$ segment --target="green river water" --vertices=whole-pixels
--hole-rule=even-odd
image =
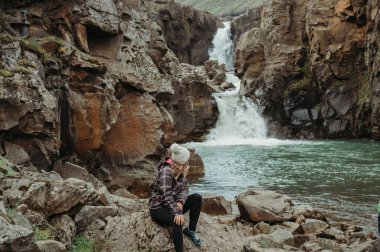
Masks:
[[[205,176],[191,181],[191,192],[208,193],[223,195],[227,199],[232,200],[238,194],[248,189],[269,190],[274,190],[290,196],[295,204],[307,203],[326,214],[331,221],[346,221],[361,225],[374,231],[377,224],[377,205],[380,199],[380,143],[368,141],[285,141],[266,139],[253,144],[239,145],[230,144],[225,145],[202,143],[191,143],[186,146],[195,148],[197,153],[201,155],[205,165]]]

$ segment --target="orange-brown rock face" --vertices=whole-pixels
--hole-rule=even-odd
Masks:
[[[186,76],[186,82],[180,74],[186,72],[173,52],[169,49],[161,27],[147,15],[159,15],[159,9],[148,9],[144,1],[89,0],[56,2],[39,0],[25,1],[0,2],[1,13],[0,18],[0,155],[8,157],[15,163],[30,162],[40,169],[50,170],[56,160],[70,158],[84,165],[112,190],[126,188],[140,196],[147,196],[148,186],[153,180],[163,149],[177,140],[177,132],[181,131],[181,140],[197,131],[197,136],[204,134],[213,124],[204,121],[215,121],[215,105],[204,69]],[[166,96],[180,96],[183,103],[192,105],[181,110],[191,115],[192,125],[176,123],[179,116],[163,106],[155,97]],[[203,88],[195,96],[195,83]],[[197,24],[208,21],[201,18]],[[206,14],[198,13],[199,17],[206,17]],[[211,34],[207,26],[202,29]],[[185,95],[177,93],[187,90]],[[195,108],[203,112],[194,113]]]
[[[374,40],[378,39],[378,33],[372,27],[376,27],[377,3],[358,1],[337,0],[333,1],[274,0],[268,1],[262,7],[250,12],[257,17],[249,17],[252,23],[243,27],[241,31],[237,28],[237,35],[247,29],[239,38],[236,48],[236,71],[242,78],[241,94],[251,97],[264,107],[264,114],[268,120],[270,131],[275,135],[282,137],[327,137],[331,138],[340,137],[369,136],[376,137],[376,123],[367,116],[375,111],[377,102],[370,90],[374,83],[369,81],[373,67],[367,61],[374,63],[367,55],[371,52],[377,54],[377,49],[373,50]],[[235,25],[244,22],[248,17],[242,17],[235,21]],[[365,42],[372,37],[372,47]]]

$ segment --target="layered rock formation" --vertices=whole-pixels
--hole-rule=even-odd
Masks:
[[[209,58],[208,51],[212,44],[213,37],[221,23],[218,18],[206,12],[195,11],[191,6],[183,6],[171,0],[156,1],[150,0],[148,4],[150,8],[157,10],[158,15],[151,14],[151,16],[161,27],[169,48],[176,54],[180,62],[195,65],[201,65]]]
[[[379,139],[378,107],[379,103],[377,92],[378,82],[376,75],[379,69],[377,63],[378,53],[377,42],[378,44],[379,4],[375,1],[348,1],[344,0],[326,1],[312,1],[296,0],[282,1],[273,0],[265,2],[263,6],[234,21],[237,36],[241,35],[236,46],[236,73],[242,77],[242,85],[241,94],[251,97],[264,107],[264,114],[268,121],[271,133],[280,137],[332,138],[353,137],[368,137]]]
[[[168,146],[173,142],[199,139],[216,123],[217,109],[205,70],[194,70],[192,66],[181,65],[177,57],[169,47],[173,40],[148,14],[159,17],[166,10],[174,11],[170,17],[175,24],[182,13],[191,11],[193,19],[181,19],[181,24],[187,32],[192,29],[193,33],[182,38],[181,43],[187,40],[188,44],[199,41],[193,51],[206,50],[198,53],[193,53],[193,57],[202,60],[216,28],[216,19],[207,14],[196,11],[188,7],[184,8],[171,2],[160,5],[160,9],[154,8],[143,1],[91,1],[42,1],[16,1],[1,3],[0,66],[0,154],[17,163],[30,162],[40,169],[51,170],[56,161],[63,158],[85,165],[113,191],[125,188],[140,196],[146,196],[148,186],[153,180],[155,167]],[[206,32],[209,36],[200,36],[199,32]]]

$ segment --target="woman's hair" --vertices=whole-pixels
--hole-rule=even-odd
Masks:
[[[187,162],[184,164],[179,164],[174,162],[174,163],[171,169],[174,176],[174,177],[178,178],[182,173],[183,177],[186,177],[188,172],[189,166],[188,162]]]

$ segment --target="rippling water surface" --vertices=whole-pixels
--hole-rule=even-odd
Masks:
[[[238,194],[248,189],[263,189],[274,190],[292,197],[294,204],[307,203],[322,211],[336,221],[350,221],[374,229],[376,224],[377,204],[380,199],[380,143],[365,141],[320,141],[315,142],[305,141],[283,141],[271,139],[252,141],[242,145],[234,145],[233,140],[227,145],[220,146],[217,142],[199,143],[193,143],[186,145],[196,149],[197,153],[201,155],[205,164],[205,177],[191,181],[191,192],[212,193],[222,195],[231,200]]]

